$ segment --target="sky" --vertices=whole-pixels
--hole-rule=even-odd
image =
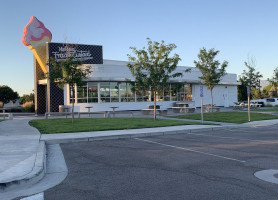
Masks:
[[[167,43],[173,43],[178,46],[174,51],[182,59],[179,65],[194,67],[194,60],[198,60],[197,56],[202,46],[208,49],[213,48],[220,51],[216,58],[221,62],[225,60],[229,62],[226,72],[240,75],[246,68],[243,63],[252,57],[256,60],[256,70],[263,74],[263,79],[271,78],[273,71],[278,65],[277,49],[278,45],[278,0],[272,0],[154,0],[80,0],[76,1],[70,0],[49,0],[45,1],[39,0],[0,0],[0,52],[0,85],[7,85],[21,95],[33,92],[34,86],[33,55],[30,49],[23,45],[21,40],[24,26],[28,23],[31,16],[36,16],[52,33],[52,42],[64,42],[66,38],[71,43],[103,45],[103,59],[128,61],[127,54],[131,53],[129,47],[134,46],[140,49],[147,45],[146,38],[159,42],[163,40]]]

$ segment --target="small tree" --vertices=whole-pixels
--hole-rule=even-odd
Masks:
[[[163,88],[167,86],[170,78],[182,76],[182,73],[173,73],[176,68],[178,63],[180,60],[179,55],[175,54],[171,57],[170,55],[172,51],[176,48],[176,44],[165,44],[163,40],[161,43],[152,41],[147,37],[147,43],[148,45],[147,50],[144,46],[143,49],[139,50],[135,47],[130,47],[135,55],[136,56],[127,55],[131,62],[127,65],[135,79],[136,84],[136,88],[140,88],[146,90],[150,90],[154,98],[154,120],[156,120],[156,93],[163,91]]]
[[[9,103],[11,101],[16,101],[19,97],[18,93],[13,91],[14,90],[9,87],[10,86],[5,85],[1,85],[0,88],[0,102],[2,102],[2,107],[4,107],[4,104]]]
[[[277,91],[278,87],[278,67],[275,67],[277,68],[273,71],[273,75],[271,79],[268,79],[269,83],[270,82],[274,89],[275,95],[273,96],[277,97],[278,95]]]
[[[214,87],[219,83],[221,79],[226,73],[226,68],[228,65],[228,61],[224,61],[221,65],[218,60],[215,60],[215,58],[219,52],[218,50],[210,49],[208,51],[203,47],[198,55],[199,61],[194,61],[195,66],[201,71],[202,75],[203,76],[199,77],[205,85],[209,88],[211,96],[211,110],[213,113],[213,97],[212,92]]]
[[[21,98],[20,96],[20,103],[23,104],[27,102],[34,102],[34,93],[30,93],[28,96],[28,94],[24,94]]]
[[[263,77],[262,76],[260,73],[261,72],[256,72],[255,66],[256,68],[256,62],[254,58],[247,58],[249,59],[245,62],[244,63],[247,68],[247,70],[243,70],[243,72],[240,77],[239,80],[241,82],[241,86],[239,92],[241,91],[243,92],[241,93],[246,94],[246,97],[244,94],[244,99],[246,100],[247,99],[247,94],[246,89],[247,86],[251,86],[249,87],[254,88],[260,87],[260,85],[258,79]],[[252,90],[250,88],[251,94],[252,92]],[[261,97],[257,95],[257,97],[258,97],[260,98]],[[254,89],[253,91],[255,91]],[[251,96],[252,98],[252,95]]]
[[[50,81],[56,83],[58,87],[63,88],[65,84],[69,84],[69,85],[72,89],[73,93],[73,97],[75,97],[75,85],[79,86],[82,85],[84,79],[88,78],[91,72],[91,67],[89,66],[82,66],[82,62],[77,60],[76,61],[74,57],[70,57],[60,62],[56,62],[55,58],[50,58],[49,62],[48,64],[50,68],[50,72],[48,73],[48,77]],[[72,102],[72,123],[74,123],[74,99]]]

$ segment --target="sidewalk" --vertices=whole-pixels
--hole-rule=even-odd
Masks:
[[[17,119],[13,120],[8,120],[1,122],[0,127],[0,189],[0,193],[4,191],[8,191],[17,187],[23,184],[32,184],[38,181],[43,177],[44,173],[44,166],[45,146],[44,142],[40,142],[40,134],[35,128],[28,126],[29,119]]]

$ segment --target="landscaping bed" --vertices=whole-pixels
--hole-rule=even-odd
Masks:
[[[159,119],[154,120],[151,118],[90,118],[82,119],[75,119],[73,125],[71,119],[50,119],[32,120],[28,123],[32,126],[36,128],[43,134],[60,133],[80,132],[99,131],[114,130],[135,129],[144,128],[163,127],[167,126],[190,125],[202,125],[202,123],[196,122],[179,121],[175,120]],[[206,123],[206,124],[214,125],[210,123]]]

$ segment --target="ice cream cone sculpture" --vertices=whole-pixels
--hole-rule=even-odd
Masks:
[[[46,28],[45,27],[43,23],[36,18],[37,17],[32,16],[30,19],[29,23],[24,27],[23,32],[22,41],[24,45],[29,47],[32,51],[43,72],[47,74],[47,69],[46,64],[47,60],[46,59],[46,42],[50,42],[52,38],[52,35],[50,31]]]

